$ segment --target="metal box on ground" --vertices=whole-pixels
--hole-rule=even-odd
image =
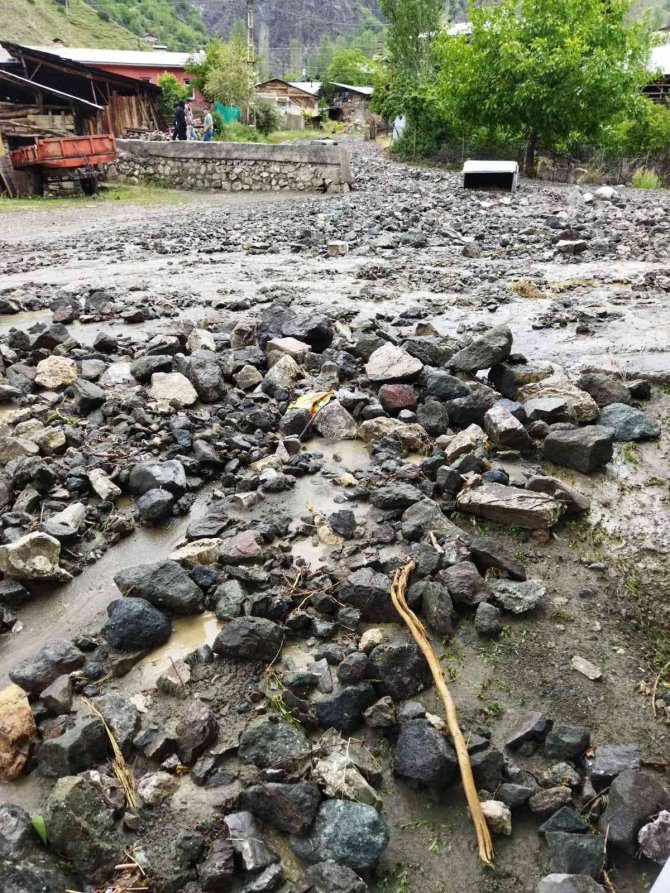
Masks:
[[[464,188],[477,189],[499,189],[515,193],[518,183],[519,167],[517,162],[509,161],[481,161],[469,160],[464,163],[462,172]]]

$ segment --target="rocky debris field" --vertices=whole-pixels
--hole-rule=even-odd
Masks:
[[[0,888],[8,893],[81,891],[379,893],[618,893],[648,891],[670,851],[668,615],[668,430],[670,370],[670,205],[654,192],[525,184],[515,196],[462,191],[454,173],[409,168],[383,159],[374,147],[351,143],[356,190],[346,197],[312,196],[146,208],[146,219],[127,222],[104,206],[30,215],[30,233],[18,214],[0,218],[0,673]],[[457,704],[482,807],[497,847],[495,869],[480,865],[452,744],[426,662],[392,607],[390,590],[395,571],[412,561],[407,601],[426,627]]]

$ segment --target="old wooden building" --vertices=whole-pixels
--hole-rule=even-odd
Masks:
[[[5,41],[0,41],[5,53],[0,62],[0,133],[6,145],[14,147],[39,135],[45,136],[76,134],[83,135],[109,133],[123,137],[128,131],[164,129],[165,123],[157,110],[155,101],[161,89],[151,83],[100,69],[61,57],[55,53],[35,49]]]

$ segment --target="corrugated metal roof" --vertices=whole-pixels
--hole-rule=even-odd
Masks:
[[[333,85],[346,90],[357,93],[367,96],[371,96],[373,92],[374,88],[371,86],[362,86],[350,85],[342,83],[336,82],[329,82]]]
[[[322,85],[320,81],[296,81],[292,82],[287,82],[293,87],[299,89],[314,96],[318,94]]]
[[[136,51],[92,48],[62,47],[58,44],[48,46],[32,46],[31,48],[44,52],[48,52],[66,59],[90,65],[115,65],[166,68],[170,67],[183,68],[189,59],[199,54],[158,50]]]

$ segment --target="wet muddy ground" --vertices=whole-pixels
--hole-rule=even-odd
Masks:
[[[539,710],[557,720],[589,726],[595,744],[637,742],[648,761],[661,766],[669,757],[667,726],[653,712],[648,689],[668,657],[670,518],[670,293],[640,286],[647,274],[670,275],[668,264],[630,245],[616,258],[565,261],[546,251],[528,251],[519,263],[504,250],[471,260],[446,239],[396,255],[392,250],[358,248],[339,258],[266,240],[222,247],[190,235],[199,219],[211,224],[225,214],[235,219],[293,205],[304,211],[306,226],[319,219],[324,243],[336,220],[375,187],[363,179],[362,192],[347,196],[213,198],[190,195],[183,206],[118,209],[103,204],[60,216],[57,208],[0,215],[1,288],[87,286],[122,292],[128,288],[148,302],[174,301],[175,316],[132,325],[114,321],[70,324],[67,329],[84,345],[90,345],[99,331],[132,333],[135,338],[170,332],[180,319],[224,327],[278,296],[290,293],[296,307],[325,309],[353,327],[368,319],[384,325],[408,311],[446,334],[484,324],[509,324],[516,349],[532,360],[548,360],[578,371],[605,371],[656,382],[647,410],[663,426],[660,440],[637,445],[617,444],[614,461],[603,471],[587,476],[564,469],[548,469],[593,499],[588,519],[561,525],[546,546],[517,532],[459,518],[462,527],[494,531],[549,589],[548,605],[530,618],[511,619],[499,640],[485,644],[467,622],[447,644],[436,642],[462,719],[492,728],[494,744],[501,746],[512,718],[525,709]],[[515,820],[513,837],[496,841],[497,867],[493,873],[480,868],[463,798],[455,791],[443,800],[421,794],[392,778],[390,749],[369,741],[386,774],[381,790],[392,838],[373,889],[385,893],[515,893],[532,890],[549,865],[531,821]],[[20,609],[21,629],[0,641],[0,688],[9,669],[50,639],[99,629],[108,602],[119,595],[111,579],[118,568],[166,558],[184,536],[188,516],[158,528],[140,527],[74,580]],[[121,679],[105,683],[109,689],[151,700],[157,676],[200,643],[213,641],[220,624],[212,614],[176,620],[171,640]],[[293,492],[268,496],[254,516],[280,506],[296,515],[338,508],[338,489],[327,473],[301,479]],[[326,473],[352,472],[367,465],[367,448],[358,442],[326,444],[315,438],[307,448],[324,453]],[[186,824],[215,804],[214,794],[183,783],[169,813]],[[646,893],[658,869],[650,863],[616,866],[611,875],[619,893]],[[0,791],[0,801],[19,802],[34,812],[47,793],[33,776]],[[330,549],[304,536],[291,544],[293,557],[318,566]],[[0,333],[52,318],[48,309],[0,317]],[[572,656],[581,655],[601,667],[605,678],[593,683],[570,668]],[[567,189],[532,184],[511,201],[533,202],[539,189],[548,190],[562,208]],[[507,206],[496,196],[481,199],[481,217],[505,217]],[[211,494],[206,487],[198,496],[191,517],[203,511]],[[442,711],[431,693],[421,699],[435,713]],[[368,503],[352,506],[360,519],[368,511]],[[287,650],[284,666],[301,658]],[[372,263],[379,267],[378,276],[365,275]],[[287,877],[294,857],[286,851]],[[167,228],[171,236],[153,244]]]

